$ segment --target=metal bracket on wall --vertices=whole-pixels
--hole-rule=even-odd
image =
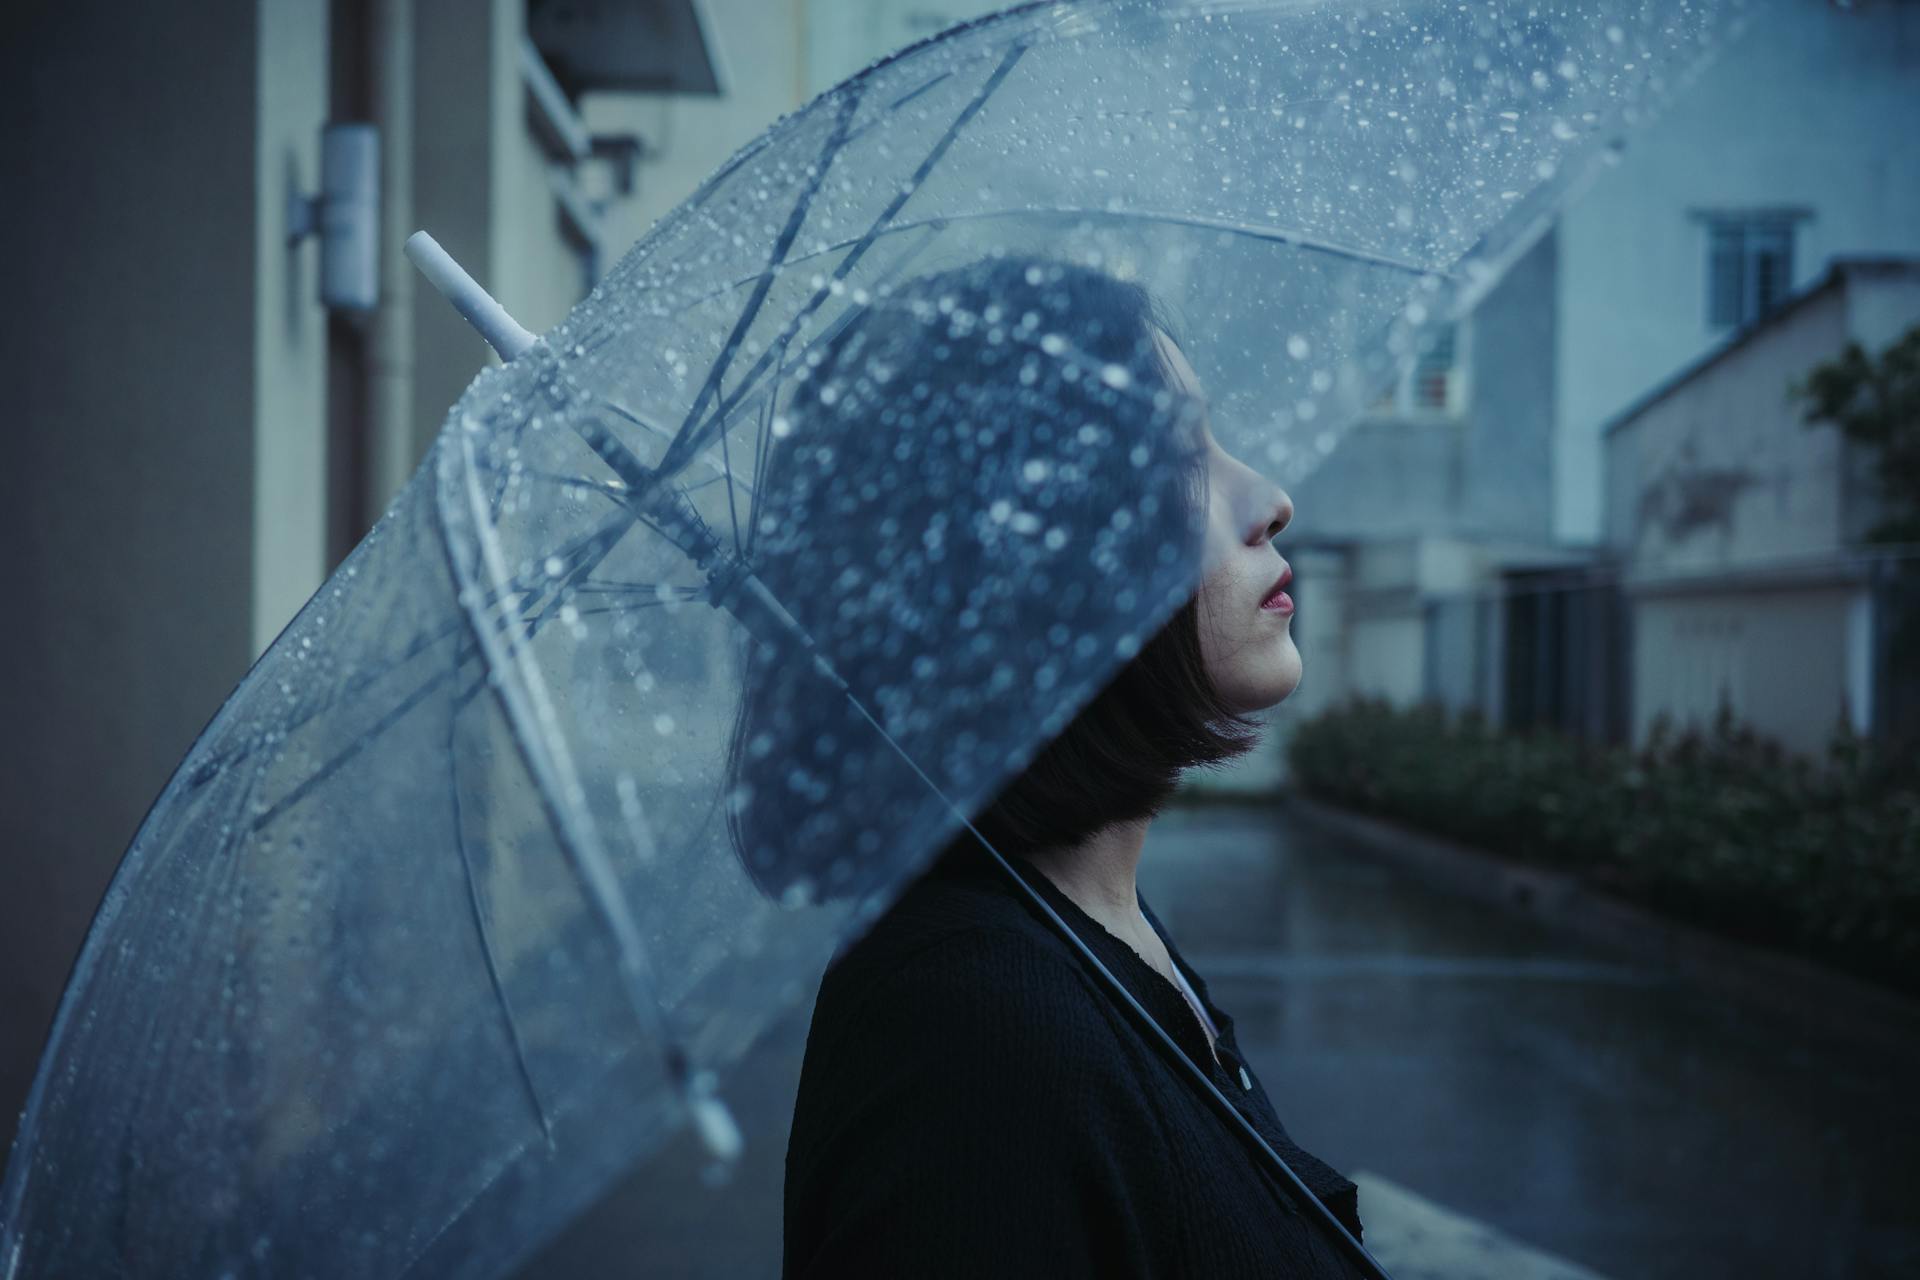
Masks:
[[[364,123],[338,123],[325,126],[322,133],[320,194],[311,197],[296,190],[289,193],[287,213],[287,245],[291,249],[313,234],[320,238],[320,300],[328,309],[364,313],[375,310],[379,295],[380,152],[377,127]]]

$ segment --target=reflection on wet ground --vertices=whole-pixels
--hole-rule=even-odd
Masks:
[[[1156,824],[1141,871],[1142,891],[1219,1004],[1235,1016],[1242,1045],[1302,1145],[1361,1178],[1369,1240],[1408,1276],[1470,1280],[1598,1274],[1624,1280],[1711,1276],[1884,1277],[1920,1275],[1920,1100],[1907,1082],[1920,1077],[1920,1044],[1903,1059],[1669,982],[1637,959],[1572,942],[1529,919],[1439,893],[1370,861],[1364,848],[1292,827],[1281,809],[1230,807],[1175,811]],[[778,1028],[726,1090],[749,1136],[749,1152],[726,1188],[704,1188],[695,1145],[683,1141],[634,1177],[535,1262],[526,1275],[770,1275],[778,1272],[781,1160],[806,1021],[798,1017]]]

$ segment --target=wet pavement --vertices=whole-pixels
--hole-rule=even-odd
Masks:
[[[1844,1034],[1705,995],[1630,956],[1595,949],[1503,909],[1448,896],[1372,861],[1365,846],[1291,823],[1281,809],[1234,806],[1175,811],[1155,825],[1141,872],[1142,891],[1218,1003],[1235,1016],[1241,1043],[1299,1142],[1361,1181],[1369,1242],[1405,1277],[1462,1280],[1595,1274],[1621,1280],[1733,1276],[1868,1277],[1920,1276],[1920,1044],[1904,1055],[1853,1043]],[[635,1176],[536,1261],[527,1276],[777,1274],[781,1159],[806,1022],[797,1017],[777,1029],[727,1090],[751,1146],[728,1187],[707,1189],[693,1144],[682,1141]]]

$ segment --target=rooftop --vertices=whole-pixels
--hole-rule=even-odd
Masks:
[[[1861,277],[1907,276],[1920,278],[1920,258],[1880,257],[1842,257],[1833,259],[1826,270],[1814,283],[1783,301],[1776,309],[1757,321],[1733,332],[1720,344],[1658,384],[1604,424],[1601,435],[1607,437],[1657,403],[1744,348],[1758,336],[1788,321],[1813,301]]]

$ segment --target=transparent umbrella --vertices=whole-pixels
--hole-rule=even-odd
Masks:
[[[102,905],[56,1020],[0,1197],[0,1273],[500,1274],[567,1223],[620,1173],[691,1121],[723,1162],[745,1141],[723,1101],[727,1069],[777,1015],[805,999],[825,965],[1121,666],[1196,587],[1199,566],[1185,505],[1197,411],[1081,302],[1088,279],[1147,290],[1202,378],[1214,436],[1283,483],[1303,477],[1432,326],[1470,308],[1628,127],[1727,31],[1735,0],[1081,3],[1026,5],[923,43],[828,92],[745,148],[636,247],[559,327],[533,342],[495,313],[486,326],[510,361],[477,377],[394,507],[252,670],[195,745],[147,818]],[[953,385],[901,356],[950,346],[1008,363],[993,388]]]

